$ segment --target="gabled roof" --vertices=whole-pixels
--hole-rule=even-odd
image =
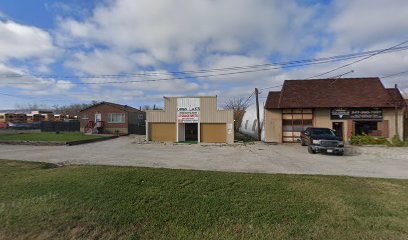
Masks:
[[[332,108],[336,107],[341,108],[354,107],[358,108],[371,107],[404,107],[403,99],[398,89],[386,89],[381,82],[379,78],[342,78],[340,79],[326,79],[304,80],[285,80],[281,92],[270,92],[265,105],[265,109],[290,108]]]
[[[102,101],[102,102],[97,103],[81,110],[80,112],[84,111],[88,109],[96,107],[103,104],[108,105],[121,110],[128,112],[138,112],[142,113],[143,111],[140,110],[129,106],[127,105],[122,105],[114,103]]]
[[[406,103],[404,98],[402,96],[400,92],[397,88],[387,88],[386,90],[390,96],[391,100],[394,104],[395,107],[395,104],[399,106],[405,106]]]
[[[279,91],[270,91],[269,93],[265,104],[265,108],[270,109],[279,108],[279,104],[281,92]]]

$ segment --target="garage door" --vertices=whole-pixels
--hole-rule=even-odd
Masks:
[[[166,141],[175,142],[176,140],[176,124],[174,123],[149,123],[149,139],[153,141]]]
[[[300,140],[301,132],[305,130],[309,127],[313,127],[313,109],[283,109],[282,114],[283,121],[282,122],[282,128],[283,142],[296,142]]]
[[[225,143],[227,142],[226,125],[225,123],[203,123],[202,122],[200,130],[201,142],[216,143]]]

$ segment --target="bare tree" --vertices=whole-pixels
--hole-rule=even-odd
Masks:
[[[90,103],[74,104],[60,106],[56,105],[52,107],[55,109],[55,112],[60,114],[74,116],[78,116],[81,110],[95,104],[94,100],[93,102]]]
[[[26,103],[28,104],[17,104],[15,105],[16,109],[21,110],[25,110],[32,111],[42,109],[46,109],[47,107],[46,105],[42,104],[30,103]]]
[[[142,108],[142,110],[163,110],[163,108],[159,106],[156,106],[154,103],[153,107],[149,105],[144,105]]]
[[[232,99],[228,99],[223,106],[224,109],[227,110],[233,110],[234,120],[234,128],[235,132],[239,132],[239,128],[242,122],[243,117],[248,106],[248,104],[245,100],[244,98],[234,98]]]
[[[151,110],[152,108],[148,105],[144,105],[142,109],[145,110]]]

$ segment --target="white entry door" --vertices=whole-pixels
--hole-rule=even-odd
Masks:
[[[96,113],[95,116],[95,122],[99,122],[102,121],[101,117],[101,113]]]

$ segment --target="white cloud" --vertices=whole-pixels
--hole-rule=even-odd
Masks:
[[[107,50],[100,50],[96,49],[92,52],[88,53],[82,52],[78,52],[73,54],[72,58],[65,62],[65,66],[74,69],[83,73],[92,74],[109,74],[123,72],[135,72],[131,58],[130,58],[124,54],[119,53]]]
[[[173,67],[172,70],[188,70],[259,64],[265,63],[270,55],[275,54],[293,56],[317,42],[312,32],[316,30],[309,26],[313,16],[317,13],[318,6],[302,6],[293,0],[284,2],[259,0],[253,1],[238,0],[214,1],[198,1],[176,0],[169,1],[149,0],[118,0],[97,6],[90,17],[79,20],[71,18],[60,18],[56,36],[60,45],[76,49],[64,64],[76,72],[91,74],[112,74],[124,72],[136,72],[152,66],[155,71],[170,70],[167,65],[182,66],[178,69]],[[222,77],[202,79],[198,81],[179,80],[109,85],[111,89],[119,89],[123,92],[137,90],[153,95],[159,93],[175,95],[198,94],[202,92],[218,92],[229,84],[251,87],[255,84],[269,84],[269,72],[259,72],[245,75],[231,75]],[[91,86],[92,89],[102,91],[105,86]],[[82,80],[87,82],[96,80]],[[104,79],[95,81],[108,81]]]
[[[52,36],[47,32],[39,28],[32,26],[20,24],[7,19],[2,19],[0,22],[0,75],[14,74],[23,75],[29,75],[33,72],[37,73],[50,71],[49,65],[53,63],[56,57],[60,54],[60,50],[54,46]],[[69,82],[27,76],[21,77],[2,77],[0,79],[0,87],[8,89],[13,88],[24,95],[36,96],[37,95],[53,95],[60,94],[72,88],[72,84]]]
[[[4,61],[9,59],[13,59],[48,58],[54,55],[56,51],[50,34],[45,31],[35,27],[23,25],[10,21],[0,21],[0,60]]]
[[[331,41],[322,49],[318,55],[325,56],[388,48],[408,39],[408,35],[404,29],[408,29],[408,1],[402,0],[387,1],[379,0],[360,0],[352,1],[336,0],[330,8],[331,14],[327,24],[327,32],[330,36]],[[354,69],[355,73],[346,75],[348,77],[379,77],[406,70],[406,66],[408,66],[408,50],[404,51],[377,55],[346,68],[337,71],[321,77],[328,77],[343,73]],[[340,63],[313,66],[303,70],[293,72],[292,74],[299,78],[312,76],[332,69],[355,60],[350,60]],[[397,77],[383,79],[384,84],[388,87],[392,87],[395,82],[405,87],[408,87],[407,75],[395,76]]]
[[[175,0],[171,1],[149,0],[118,0],[106,5],[101,5],[95,9],[92,17],[79,21],[72,19],[60,19],[60,35],[64,39],[70,39],[71,44],[76,43],[84,44],[95,43],[101,44],[110,48],[131,51],[140,50],[160,61],[167,63],[179,63],[185,61],[195,61],[204,54],[221,52],[230,53],[236,53],[249,50],[254,54],[262,56],[276,52],[287,54],[292,54],[313,43],[314,39],[309,33],[310,28],[306,28],[316,8],[299,6],[295,1],[265,1],[261,0],[251,1],[240,0],[212,1],[199,1]]]
[[[337,0],[334,5],[333,10],[336,14],[329,25],[329,31],[334,34],[334,41],[338,48],[342,48],[347,49],[351,48],[364,49],[368,48],[370,45],[385,42],[390,42],[390,40],[401,39],[401,41],[408,37],[405,30],[408,29],[408,1],[404,0],[395,0],[391,1],[377,0],[363,0],[351,1]]]
[[[0,76],[0,87],[5,88],[13,88],[23,95],[31,96],[50,96],[63,95],[69,91],[74,88],[74,84],[70,81],[65,80],[47,79],[38,77],[28,76],[26,70],[20,68],[7,66],[1,63],[0,64],[0,74],[5,76]],[[11,75],[15,77],[9,77],[6,75]],[[19,77],[14,75],[24,75]]]
[[[79,79],[83,82],[96,82],[159,79],[177,77],[169,72],[252,65],[349,53],[389,47],[406,39],[404,29],[408,29],[408,2],[404,0],[387,1],[379,0],[335,0],[327,4],[304,4],[305,1],[229,0],[218,1],[208,0],[197,1],[179,0],[112,0],[97,4],[95,8],[81,11],[76,7],[63,4],[50,6],[62,10],[61,16],[56,16],[57,26],[52,35],[41,29],[5,20],[0,22],[0,72],[28,73],[32,71],[47,72],[61,49],[65,50],[61,65],[74,74],[104,74],[161,72],[161,75],[116,79]],[[24,81],[33,81],[33,85],[17,87],[27,93],[36,95],[59,94],[83,101],[102,100],[125,103],[129,101],[162,102],[162,95],[220,95],[220,101],[232,97],[247,97],[254,87],[262,88],[279,85],[286,79],[303,79],[332,69],[350,61],[310,66],[297,69],[282,69],[216,77],[135,83],[75,86],[61,80],[33,78]],[[354,73],[345,76],[352,77],[381,76],[405,70],[408,63],[408,52],[400,52],[375,56],[365,61],[321,77],[331,77],[354,69]],[[408,89],[408,83],[403,75],[383,80],[388,87],[396,83]],[[11,59],[29,60],[18,66],[11,65]],[[197,75],[214,74],[210,72]],[[12,79],[19,82],[24,79]]]

